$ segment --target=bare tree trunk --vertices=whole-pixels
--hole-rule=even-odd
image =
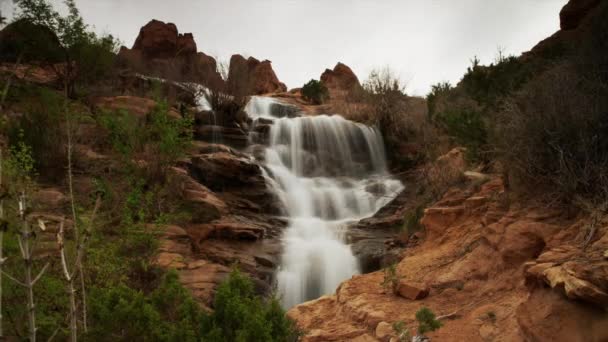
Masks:
[[[4,221],[4,210],[3,206],[4,196],[2,185],[3,175],[3,154],[1,146],[0,148],[0,339],[4,338],[3,329],[2,302],[2,267],[4,262],[3,251],[3,242],[4,232],[6,228],[6,224]]]
[[[74,288],[74,274],[69,272],[66,255],[64,240],[64,222],[61,220],[59,229],[57,235],[57,240],[59,248],[61,259],[61,264],[63,269],[64,275],[68,283],[68,291],[70,302],[70,341],[75,342],[77,341],[76,299],[76,292]]]

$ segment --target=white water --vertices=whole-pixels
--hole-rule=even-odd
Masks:
[[[270,143],[266,151],[266,165],[271,184],[287,210],[289,223],[283,237],[284,250],[277,276],[278,289],[286,308],[333,292],[341,282],[359,272],[358,263],[350,248],[343,240],[347,223],[370,216],[397,195],[404,188],[399,181],[390,177],[387,171],[382,137],[376,129],[349,121],[339,116],[323,116],[275,119],[270,132]],[[264,106],[274,102],[257,99],[254,104],[248,105],[250,117],[270,116],[270,110]]]

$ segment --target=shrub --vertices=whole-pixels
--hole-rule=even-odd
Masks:
[[[411,339],[410,333],[408,329],[403,321],[399,321],[394,323],[393,322],[392,328],[393,326],[393,329],[397,335],[397,340],[403,342],[409,342]]]
[[[327,88],[324,84],[317,80],[312,79],[305,84],[302,88],[301,92],[304,99],[317,105],[321,104],[325,102],[329,99],[329,92]]]
[[[484,157],[483,153],[487,148],[487,127],[486,120],[481,112],[473,108],[453,108],[440,113],[436,116],[436,120],[441,123],[451,137],[455,139],[456,143],[467,148],[467,156],[470,161],[479,161]]]
[[[424,215],[424,211],[425,205],[419,205],[412,210],[408,211],[405,216],[405,221],[403,227],[407,234],[409,235],[421,230],[423,228],[420,221]]]
[[[593,75],[583,75],[570,65],[564,64],[549,71],[528,84],[524,89],[506,103],[503,110],[497,115],[494,131],[495,142],[501,160],[509,177],[510,185],[520,190],[536,190],[548,192],[551,197],[570,202],[577,196],[602,202],[608,200],[608,178],[605,171],[608,166],[608,120],[605,115],[608,111],[608,86]]]
[[[437,108],[437,103],[444,99],[445,97],[449,95],[453,88],[449,82],[444,82],[442,83],[438,83],[431,86],[431,91],[426,97],[429,117],[432,118],[436,112]]]
[[[226,126],[235,122],[240,123],[246,120],[246,113],[243,111],[247,103],[247,98],[243,96],[236,96],[225,93],[221,90],[215,89],[209,89],[204,95],[209,103],[213,111],[215,112],[217,120],[216,124]]]
[[[67,162],[64,146],[66,133],[64,130],[63,113],[64,100],[57,92],[39,87],[20,86],[13,89],[16,96],[20,96],[18,106],[23,110],[22,115],[10,122],[8,132],[9,142],[13,147],[17,144],[26,144],[31,150],[35,169],[45,171],[40,175],[48,179],[62,179],[64,175],[64,168]]]
[[[299,334],[292,321],[287,318],[277,299],[273,297],[265,301],[255,295],[252,281],[234,269],[226,281],[219,286],[216,293],[214,304],[214,312],[203,327],[203,331],[208,331],[205,337],[211,341],[295,341]]]
[[[416,312],[416,319],[418,322],[418,326],[417,331],[419,335],[424,335],[425,333],[435,331],[442,327],[442,323],[436,319],[435,315],[429,308],[424,307]]]
[[[398,293],[399,282],[401,278],[397,273],[396,263],[384,268],[384,276],[383,281],[381,284],[385,291],[385,292],[389,292],[394,294]]]

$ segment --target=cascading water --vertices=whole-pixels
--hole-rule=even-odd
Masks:
[[[266,165],[270,182],[287,210],[289,225],[283,237],[284,250],[277,276],[278,288],[286,308],[334,291],[340,282],[359,272],[357,260],[344,240],[345,231],[349,223],[372,215],[401,191],[403,187],[400,181],[390,177],[387,170],[382,137],[376,129],[349,121],[339,116],[323,115],[293,118],[275,118],[271,129],[269,146],[266,150]],[[268,109],[251,106],[249,111],[258,110],[257,116],[271,114]],[[258,101],[256,106],[261,107],[263,102]]]

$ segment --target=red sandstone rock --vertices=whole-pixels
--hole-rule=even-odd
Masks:
[[[269,60],[260,61],[250,56],[247,61],[242,55],[233,55],[230,60],[228,80],[228,86],[231,91],[235,93],[240,93],[245,95],[262,94],[277,92],[283,92],[287,91],[285,84],[281,83],[278,79]]]
[[[401,280],[398,287],[397,291],[400,296],[412,300],[419,300],[425,298],[429,295],[430,289],[426,286],[417,285],[405,280]]]
[[[141,28],[138,36],[133,46],[132,50],[137,50],[142,52],[145,57],[153,59],[158,58],[163,59],[175,57],[176,55],[178,44],[178,30],[174,23],[165,23],[157,20],[153,20]]]
[[[329,89],[336,88],[341,90],[345,90],[349,91],[356,87],[360,87],[359,81],[357,77],[351,69],[351,68],[344,64],[340,62],[332,69],[326,69],[323,73],[320,78],[321,82]]]
[[[171,23],[165,23],[157,20],[153,20],[142,27],[132,49],[121,47],[118,57],[120,64],[141,73],[177,81],[199,82],[210,87],[219,88],[223,87],[223,80],[217,69],[217,65],[215,59],[201,52],[197,52],[197,45],[191,33],[179,34],[176,26]]]

